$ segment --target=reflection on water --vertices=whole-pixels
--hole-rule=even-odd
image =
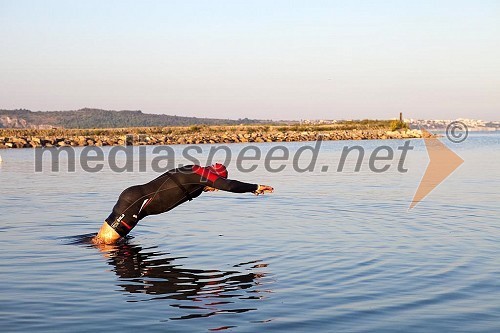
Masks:
[[[129,298],[128,302],[135,302],[157,300],[170,300],[170,306],[186,310],[187,314],[169,319],[174,320],[207,317],[224,313],[241,313],[258,309],[254,306],[244,307],[234,300],[256,300],[263,299],[265,294],[271,290],[264,290],[261,280],[267,274],[261,270],[268,265],[258,260],[233,265],[234,270],[230,271],[193,269],[187,268],[177,262],[184,257],[174,257],[167,253],[159,251],[157,245],[145,248],[132,242],[133,237],[128,237],[117,244],[109,245],[94,245],[90,240],[96,234],[87,234],[80,236],[76,236],[73,244],[91,244],[102,252],[118,277],[118,285],[124,291],[137,296],[134,300]]]

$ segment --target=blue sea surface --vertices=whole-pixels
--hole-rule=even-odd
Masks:
[[[463,143],[453,144],[444,137],[442,141],[465,161],[461,166],[412,210],[408,208],[429,161],[423,140],[413,140],[404,165],[409,171],[398,172],[399,148],[406,140],[366,141],[326,141],[321,143],[314,172],[299,172],[293,168],[293,157],[303,146],[314,146],[313,142],[257,144],[263,155],[278,144],[287,148],[291,157],[285,163],[285,170],[276,173],[267,171],[261,159],[256,170],[246,173],[237,170],[235,157],[246,144],[228,144],[233,156],[229,169],[229,178],[275,186],[275,193],[262,196],[221,192],[207,193],[164,214],[146,217],[120,244],[97,248],[90,241],[112,209],[120,192],[128,186],[147,182],[159,175],[151,170],[140,172],[136,154],[133,172],[115,172],[106,164],[101,172],[91,173],[77,167],[75,172],[68,172],[66,159],[61,159],[59,172],[51,172],[50,154],[43,155],[43,172],[35,172],[35,149],[0,150],[3,161],[0,165],[0,314],[3,332],[86,332],[90,331],[201,332],[219,331],[246,332],[500,332],[500,137],[498,133],[472,133]],[[369,170],[368,155],[380,145],[390,146],[395,155],[388,171],[380,173]],[[355,154],[347,158],[343,172],[337,171],[343,147],[362,146],[365,155],[359,172],[354,172]],[[298,162],[305,169],[312,155],[311,151],[304,151]],[[187,163],[180,152],[187,146],[172,146],[176,153],[176,163]],[[212,145],[200,145],[203,151],[198,157],[204,162]],[[147,165],[152,164],[154,147],[146,146]],[[102,147],[107,158],[112,147]],[[74,148],[77,156],[83,148]]]

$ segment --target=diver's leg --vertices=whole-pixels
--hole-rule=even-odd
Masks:
[[[105,221],[94,240],[95,243],[101,243],[110,244],[115,242],[122,237],[126,236],[135,226],[139,220],[138,215],[143,204],[143,196],[139,186],[134,186],[123,191],[114,207],[112,212]]]

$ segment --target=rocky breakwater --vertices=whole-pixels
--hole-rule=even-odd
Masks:
[[[158,133],[125,135],[121,134],[95,135],[70,135],[48,136],[41,135],[35,136],[22,135],[0,136],[0,148],[23,148],[79,146],[106,146],[129,145],[162,145],[185,144],[216,144],[239,143],[286,142],[313,141],[320,139],[325,140],[362,140],[385,139],[399,139],[422,138],[424,134],[419,130],[400,130],[396,131],[378,130],[348,130],[326,131],[283,131],[269,130],[270,131],[234,132],[218,132],[202,131],[195,133],[171,134]]]

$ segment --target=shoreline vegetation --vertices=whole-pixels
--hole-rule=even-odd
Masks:
[[[0,128],[0,149],[15,148],[59,147],[70,146],[106,146],[129,145],[162,145],[185,144],[214,144],[243,143],[315,141],[320,138],[324,140],[361,140],[423,138],[423,133],[419,130],[411,130],[404,122],[392,120],[361,120],[359,121],[346,121],[324,125],[319,124],[311,125],[307,124],[281,125],[237,125],[233,126],[213,125],[202,125],[162,127],[144,127],[89,129],[66,129],[62,128],[44,129],[22,129]]]

